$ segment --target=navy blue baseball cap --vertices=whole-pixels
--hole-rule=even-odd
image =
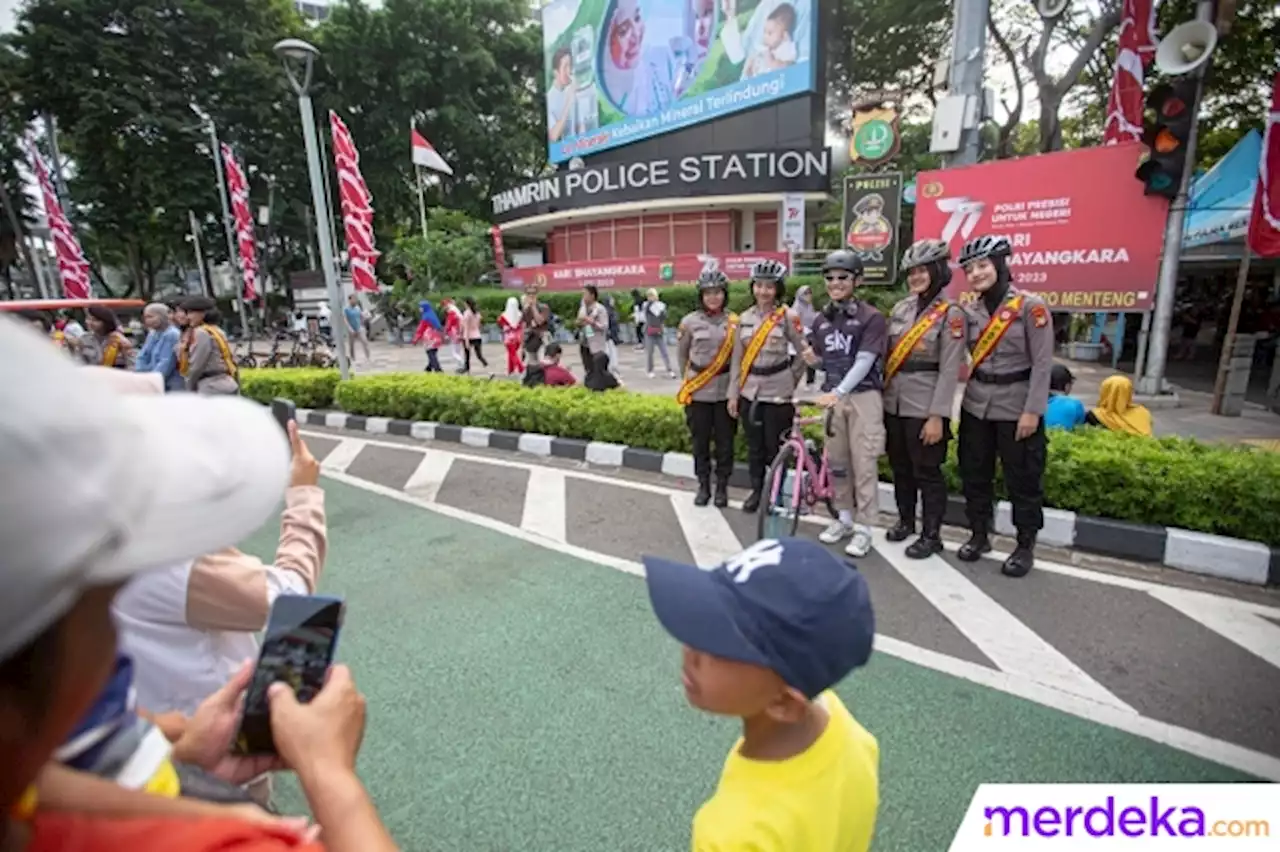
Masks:
[[[660,623],[681,644],[714,656],[768,668],[811,700],[868,661],[872,650],[875,625],[869,591],[862,575],[820,545],[800,538],[763,539],[715,568],[706,570],[691,565],[650,557],[643,559],[651,602]]]

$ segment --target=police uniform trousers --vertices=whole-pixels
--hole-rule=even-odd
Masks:
[[[944,417],[942,439],[933,445],[925,445],[920,437],[927,419],[886,414],[884,418],[886,430],[886,450],[892,472],[896,505],[902,523],[912,523],[916,516],[917,498],[921,501],[923,529],[927,532],[937,532],[941,529],[947,506],[947,491],[942,469],[952,435],[950,420]]]
[[[727,483],[732,474],[734,463],[734,442],[738,422],[729,415],[727,400],[702,402],[693,400],[685,409],[686,419],[691,435],[695,473],[699,481],[707,481],[712,477],[713,443],[714,447],[714,469],[717,482]]]
[[[1022,441],[1016,440],[1017,421],[994,421],[978,417],[966,410],[962,410],[958,433],[958,458],[966,506],[966,514],[972,530],[992,531],[995,465],[998,457],[1002,467],[1005,489],[1012,507],[1013,526],[1020,532],[1038,532],[1043,526],[1043,476],[1046,460],[1047,438],[1042,417],[1035,433]]]
[[[766,470],[776,457],[783,438],[789,432],[794,420],[795,406],[789,403],[757,402],[741,399],[739,403],[739,410],[748,444],[748,463],[752,489],[762,489]]]

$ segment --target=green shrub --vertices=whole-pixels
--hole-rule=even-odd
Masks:
[[[291,399],[301,408],[322,409],[332,407],[335,388],[339,381],[338,370],[324,370],[304,368],[286,368],[282,369],[245,369],[240,371],[240,386],[243,395],[265,404],[277,397]]]
[[[431,294],[429,298],[436,306],[442,298],[452,298],[459,302],[467,296],[474,298],[486,322],[495,322],[497,315],[504,310],[507,298],[521,295],[519,291],[488,288],[472,288]],[[697,291],[695,287],[687,285],[659,288],[660,297],[668,305],[667,324],[675,326],[683,316],[697,308]],[[538,298],[551,307],[552,311],[566,321],[576,317],[581,297],[580,290],[543,292]],[[869,287],[859,290],[859,295],[886,312],[906,294],[901,288]],[[816,276],[799,276],[787,281],[788,304],[801,286],[808,285],[813,289],[816,306],[820,307],[826,303],[825,288],[822,279]],[[748,282],[733,282],[730,291],[730,308],[735,311],[745,310],[752,302]],[[629,290],[602,290],[601,297],[613,293],[623,323],[629,323],[633,301]]]
[[[1092,516],[1182,528],[1280,545],[1280,455],[1247,447],[1210,444],[1179,438],[1147,439],[1088,428],[1073,432],[1050,431],[1045,482],[1046,504]],[[672,398],[625,392],[594,393],[581,388],[524,388],[516,383],[437,374],[405,373],[359,377],[338,385],[334,371],[302,370],[248,370],[244,376],[245,394],[264,402],[278,395],[296,400],[302,408],[325,408],[333,401],[352,414],[438,422],[615,443],[662,452],[689,452],[691,448],[683,410]],[[956,460],[957,441],[952,440],[944,470],[951,494],[961,491]],[[739,429],[735,457],[746,459],[745,441]],[[823,431],[815,425],[805,432],[820,444]],[[881,479],[890,480],[887,462],[881,458]],[[997,493],[1005,496],[997,474]]]

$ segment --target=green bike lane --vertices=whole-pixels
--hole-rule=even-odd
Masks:
[[[686,849],[691,815],[713,789],[723,759],[738,734],[733,720],[709,717],[686,706],[680,682],[678,649],[651,615],[643,579],[342,483],[326,481],[330,550],[321,589],[347,599],[347,617],[338,652],[369,699],[369,723],[359,768],[392,832],[405,849],[439,852],[568,852],[605,849],[632,852]],[[977,785],[984,782],[1192,782],[1248,780],[1248,776],[1169,747],[880,653],[836,690],[880,742],[882,805],[875,849],[900,852],[946,849]],[[273,524],[252,537],[245,548],[269,559],[278,535]],[[296,789],[286,783],[280,799],[292,811],[304,807]]]

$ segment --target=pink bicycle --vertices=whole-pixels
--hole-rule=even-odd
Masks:
[[[803,436],[804,426],[822,423],[828,441],[832,436],[830,413],[812,417],[803,417],[797,404],[793,423],[766,475],[766,493],[758,511],[758,536],[762,539],[795,536],[801,515],[809,513],[820,502],[824,503],[833,520],[839,517],[834,504],[834,489],[826,445],[819,454],[813,441]]]

